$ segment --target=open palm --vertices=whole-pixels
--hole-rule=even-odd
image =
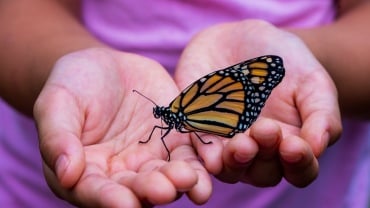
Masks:
[[[172,79],[162,67],[153,61],[135,55],[117,52],[109,49],[91,49],[68,54],[57,62],[37,101],[34,110],[35,118],[38,127],[40,140],[40,148],[44,161],[44,170],[49,185],[56,194],[69,201],[80,206],[135,207],[145,204],[151,205],[167,203],[177,198],[179,192],[187,192],[191,200],[197,203],[204,203],[208,198],[211,191],[210,179],[206,171],[198,161],[187,134],[170,134],[166,139],[166,143],[171,152],[171,162],[167,162],[167,153],[160,140],[161,131],[157,131],[153,134],[153,138],[148,144],[138,144],[139,141],[146,140],[154,125],[161,123],[152,116],[153,104],[136,94],[132,93],[133,89],[137,90],[161,104],[168,104],[170,100],[178,94],[178,89]]]
[[[181,58],[174,78],[181,90],[193,81],[217,69],[221,69],[248,59],[264,55],[277,55],[283,58],[286,70],[286,74],[281,84],[274,89],[259,118],[246,134],[240,134],[231,139],[217,139],[212,135],[202,136],[212,141],[214,145],[203,145],[194,138],[194,143],[198,152],[204,161],[206,168],[221,180],[228,182],[234,182],[241,181],[258,186],[269,186],[277,184],[284,177],[295,186],[306,186],[317,176],[318,170],[317,158],[326,148],[329,144],[337,140],[341,131],[340,116],[335,86],[326,72],[303,43],[294,35],[278,29],[271,25],[261,21],[249,20],[240,22],[217,25],[203,31],[190,41]]]

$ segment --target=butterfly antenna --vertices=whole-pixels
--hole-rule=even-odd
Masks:
[[[145,98],[155,105],[156,106],[158,106],[153,100],[144,95],[138,91],[137,90],[133,90],[133,92],[138,94]]]

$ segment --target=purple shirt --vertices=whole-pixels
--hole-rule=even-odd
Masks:
[[[182,50],[191,37],[200,30],[217,23],[253,18],[263,19],[278,26],[311,27],[332,22],[335,12],[333,2],[329,0],[274,0],[256,1],[234,0],[224,1],[220,0],[206,1],[199,0],[177,1],[159,0],[154,3],[150,0],[139,0],[135,1],[115,0],[106,1],[96,0],[83,1],[83,18],[88,29],[101,40],[120,50],[141,54],[157,60],[172,72],[175,67]],[[317,180],[305,189],[296,188],[284,181],[275,187],[267,188],[258,188],[245,184],[224,184],[214,179],[214,193],[205,207],[364,207],[369,201],[370,189],[369,169],[370,159],[370,124],[353,121],[344,121],[345,127],[342,139],[333,146],[328,149],[320,159],[320,174]],[[33,122],[14,111],[0,100],[0,204],[6,207],[69,207],[66,203],[53,196],[43,177],[40,154],[38,148],[37,135]],[[180,200],[164,207],[196,207],[184,196]]]
[[[311,1],[305,0],[272,0],[256,1],[234,0],[225,1],[221,0],[215,0],[206,2],[201,0],[174,1],[166,0],[155,1],[147,0],[130,1],[128,0],[116,0],[106,1],[92,0],[90,1],[84,1],[84,15],[85,23],[90,30],[99,38],[105,42],[121,50],[132,52],[156,59],[165,67],[172,72],[177,62],[179,56],[184,47],[191,37],[198,32],[206,27],[219,23],[254,18],[264,19],[278,26],[308,27],[331,22],[334,16],[334,6],[332,2],[328,0],[315,0]]]

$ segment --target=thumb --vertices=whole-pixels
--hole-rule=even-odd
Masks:
[[[316,157],[320,156],[322,152],[326,149],[328,145],[333,144],[340,136],[342,130],[341,119],[336,89],[329,76],[322,76],[322,74],[313,77],[311,82],[317,85],[311,88],[306,88],[306,91],[302,90],[297,99],[297,104],[299,107],[303,123],[301,135],[308,143],[311,147]]]
[[[34,115],[39,135],[39,147],[44,163],[49,169],[53,171],[62,187],[68,188],[76,184],[84,169],[85,165],[85,161],[82,143],[79,138],[81,134],[82,124],[81,125],[82,119],[79,119],[81,113],[76,103],[70,94],[66,93],[63,89],[44,89],[37,100],[34,107]],[[46,177],[51,177],[47,175],[53,173],[49,171],[45,173]]]

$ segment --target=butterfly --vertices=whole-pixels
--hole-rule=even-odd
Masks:
[[[154,117],[163,121],[168,126],[154,126],[147,140],[143,141],[139,141],[139,143],[145,143],[149,142],[155,129],[159,128],[166,131],[161,136],[161,140],[168,154],[168,162],[170,159],[170,152],[164,140],[164,139],[173,128],[182,133],[194,133],[202,143],[207,144],[212,143],[203,141],[197,132],[201,132],[229,138],[233,137],[237,133],[241,133],[246,131],[252,124],[256,120],[271,92],[282,80],[285,74],[282,57],[273,55],[266,55],[239,63],[223,69],[215,71],[197,80],[186,88],[170,103],[168,107],[159,106],[153,101],[136,90],[133,90],[150,101],[154,104],[153,113]]]

